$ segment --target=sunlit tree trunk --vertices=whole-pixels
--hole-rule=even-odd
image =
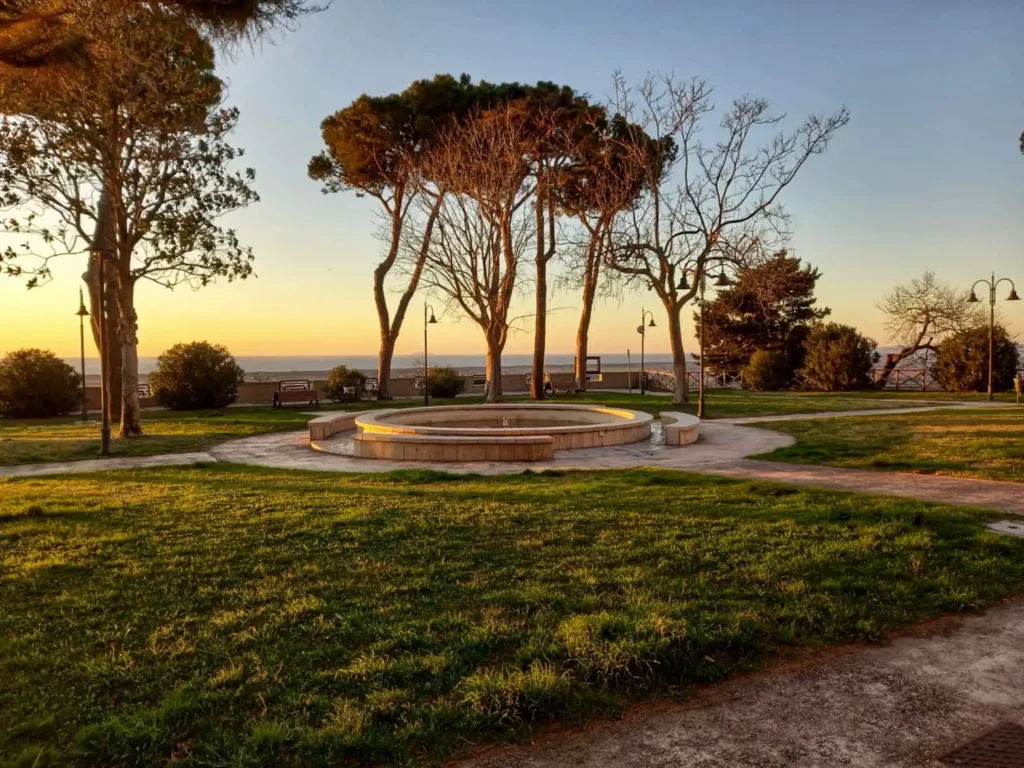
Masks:
[[[687,370],[680,315],[682,307],[670,307],[668,312],[669,318],[669,332],[673,363],[674,380],[673,403],[680,404],[688,402],[688,389]]]
[[[584,289],[583,302],[576,338],[575,357],[575,377],[576,387],[581,390],[585,390],[587,383],[587,361],[589,337],[589,331],[593,310],[593,296],[592,291],[588,299],[587,285]]]
[[[536,255],[535,260],[536,276],[534,348],[531,375],[530,394],[533,400],[544,400],[544,375],[546,344],[547,295],[547,266],[553,252],[553,231],[551,244],[545,243],[545,214],[544,195],[538,191],[535,209],[536,237]]]
[[[486,369],[487,382],[486,403],[499,403],[503,401],[502,375],[502,351],[503,345],[500,332],[489,331],[487,335],[487,346]]]
[[[137,315],[134,305],[134,283],[129,276],[122,274],[119,295],[119,337],[121,353],[121,387],[120,428],[119,437],[124,438],[142,435],[139,393]]]
[[[112,251],[114,246],[113,237],[113,220],[109,195],[105,191],[100,196],[96,228],[88,258],[87,269],[83,276],[88,291],[90,304],[90,325],[95,345],[102,363],[104,352],[101,347],[100,321],[101,317],[101,304],[100,265],[98,259],[93,256],[94,251]],[[110,423],[120,422],[121,392],[121,348],[118,342],[119,325],[118,318],[118,279],[117,270],[109,266],[106,270],[105,301],[107,312],[107,326],[104,333],[109,341],[109,367],[107,381],[107,413]]]
[[[582,306],[576,339],[575,382],[578,389],[585,390],[587,383],[587,359],[589,343],[589,332],[600,274],[599,247],[598,234],[592,233],[587,253],[585,266],[582,296]]]
[[[391,399],[390,390],[390,383],[392,363],[395,345],[395,340],[390,333],[382,333],[378,356],[378,364],[377,368],[378,386],[377,398],[380,400],[387,400]]]

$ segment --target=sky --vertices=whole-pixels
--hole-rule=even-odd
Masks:
[[[705,78],[715,89],[716,123],[721,110],[745,93],[767,98],[792,128],[808,115],[848,107],[852,117],[823,156],[812,158],[782,199],[793,220],[792,253],[821,269],[819,303],[832,308],[832,319],[857,326],[881,344],[890,343],[875,303],[891,287],[932,269],[944,281],[964,288],[990,273],[1013,278],[1024,291],[1024,159],[1017,146],[1024,127],[1024,4],[1016,0],[789,1],[765,0],[702,2],[575,0],[365,0],[334,0],[332,7],[271,42],[221,58],[219,70],[242,117],[232,142],[246,149],[245,162],[256,170],[261,202],[224,220],[255,250],[257,279],[172,292],[146,283],[138,291],[140,355],[156,355],[175,342],[203,339],[227,345],[236,355],[356,355],[376,353],[379,333],[371,295],[372,271],[380,255],[373,201],[350,194],[323,195],[306,173],[307,160],[322,149],[319,122],[360,95],[399,92],[414,80],[448,72],[493,81],[556,81],[604,100],[616,70],[635,83],[651,72]],[[56,267],[54,281],[30,292],[16,279],[0,278],[0,354],[24,346],[44,347],[69,358],[78,353],[77,309],[82,257],[68,257]],[[591,330],[591,354],[637,352],[639,316],[645,306],[663,317],[649,293],[598,304]],[[483,354],[483,338],[478,327],[447,312],[431,330],[431,351],[440,354]],[[580,304],[575,294],[559,292],[549,302],[548,352],[572,353]],[[423,340],[418,299],[396,348],[399,354],[416,354]],[[1024,302],[998,306],[1011,331],[1024,335]],[[669,350],[665,322],[646,336],[649,354]],[[506,352],[523,354],[533,349],[529,330],[511,336]],[[519,301],[526,312],[533,296],[524,295]]]

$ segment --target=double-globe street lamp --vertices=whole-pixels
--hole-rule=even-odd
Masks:
[[[429,406],[428,374],[429,372],[428,361],[428,325],[437,323],[433,308],[426,302],[424,302],[424,346],[423,369],[423,388],[424,406]],[[429,320],[428,317],[428,309],[429,311]]]
[[[640,383],[640,394],[645,395],[646,374],[645,369],[645,339],[647,327],[656,327],[654,319],[653,312],[642,309],[641,322],[636,331],[641,335],[641,360]],[[650,316],[649,324],[645,325],[648,316]]]
[[[1006,282],[1010,284],[1011,290],[1006,299],[1008,301],[1016,301],[1020,300],[1012,280],[1005,277],[997,280],[993,272],[990,280],[980,279],[973,284],[969,295],[966,301],[970,303],[980,303],[974,289],[979,283],[987,286],[989,290],[989,304],[990,308],[989,327],[988,381],[988,401],[994,401],[993,375],[994,367],[994,333],[995,323],[994,314],[996,302],[996,289],[999,284]]]
[[[693,267],[691,271],[695,272],[695,279],[699,281],[699,302],[700,306],[699,323],[699,344],[700,348],[699,365],[699,382],[698,409],[697,414],[698,418],[705,418],[705,344],[704,320],[705,312],[706,268]],[[713,285],[717,288],[731,287],[732,283],[723,268],[717,276]],[[676,290],[687,291],[692,288],[687,279],[687,271],[685,268]]]

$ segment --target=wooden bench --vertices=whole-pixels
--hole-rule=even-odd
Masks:
[[[678,412],[662,412],[660,416],[665,437],[665,445],[680,446],[691,444],[697,441],[699,436],[700,419],[691,415]]]
[[[273,394],[272,406],[279,409],[286,403],[305,403],[318,408],[320,400],[320,394],[313,388],[311,380],[284,380],[279,383],[278,391]]]

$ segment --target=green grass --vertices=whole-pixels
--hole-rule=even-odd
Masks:
[[[1024,407],[930,412],[925,414],[900,414],[801,421],[767,423],[759,425],[791,434],[797,439],[797,444],[757,457],[771,460],[844,467],[968,477],[1024,483]]]
[[[276,409],[254,406],[195,412],[143,411],[143,437],[112,441],[112,455],[119,457],[142,456],[164,453],[203,451],[227,440],[275,431],[302,430],[311,417],[302,414],[309,408]],[[31,421],[0,420],[0,465],[81,460],[99,457],[98,422],[83,424],[71,418]],[[720,390],[708,394],[708,417],[713,418],[887,407],[897,408],[922,402],[912,393],[904,393],[899,397],[887,397],[885,393],[754,393],[737,390]],[[581,397],[570,396],[551,398],[550,402],[590,403],[641,410],[657,414],[664,410],[679,410],[696,413],[695,403],[675,407],[667,396],[611,393],[595,393]],[[364,402],[354,406],[325,406],[323,410],[381,407],[375,402]],[[436,402],[438,404],[483,402],[478,395]],[[389,403],[386,407],[415,407],[421,403],[417,400],[400,400]],[[527,397],[510,397],[509,401],[528,401]]]
[[[544,473],[500,478],[458,477],[424,472],[362,477],[273,471],[218,465],[0,481],[0,765],[41,766],[296,766],[402,764],[435,761],[489,741],[524,737],[535,723],[617,713],[628,699],[658,694],[684,697],[690,689],[784,656],[838,643],[878,640],[891,630],[941,613],[978,608],[1024,588],[1024,542],[985,531],[981,513],[908,501],[785,488],[666,472]]]

